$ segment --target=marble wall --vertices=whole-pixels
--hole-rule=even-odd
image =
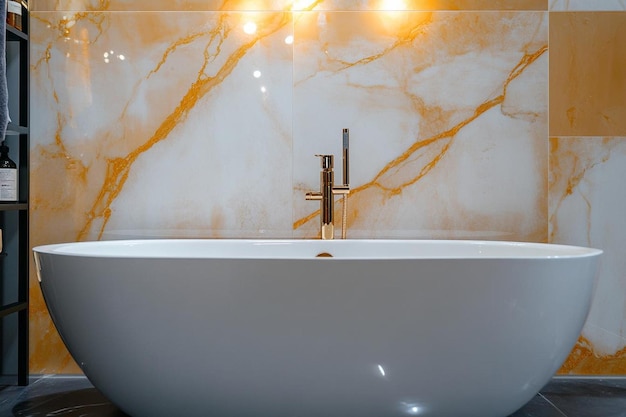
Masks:
[[[625,374],[626,269],[619,252],[626,223],[621,217],[626,201],[619,189],[626,157],[624,93],[626,33],[622,28],[624,1],[468,0],[167,0],[35,0],[31,2],[31,244],[130,237],[317,237],[317,204],[304,200],[304,193],[319,187],[319,153],[341,154],[341,129],[351,129],[351,193],[348,204],[348,237],[465,238],[564,242],[598,247],[605,250],[596,298],[588,324],[562,373]],[[36,282],[31,284],[31,373],[78,372],[50,322]]]

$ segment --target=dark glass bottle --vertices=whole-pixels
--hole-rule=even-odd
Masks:
[[[14,202],[18,200],[18,192],[17,187],[18,183],[17,178],[17,165],[9,156],[9,148],[3,142],[0,146],[0,202]]]

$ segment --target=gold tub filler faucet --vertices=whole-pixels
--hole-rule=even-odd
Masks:
[[[334,155],[315,155],[321,158],[320,192],[306,192],[306,200],[313,200],[320,201],[320,216],[321,238],[325,240],[334,239],[334,195],[342,195],[343,199],[342,226],[342,239],[346,239],[347,207],[347,196],[350,190],[349,183],[349,129],[343,129],[343,185],[334,185]]]

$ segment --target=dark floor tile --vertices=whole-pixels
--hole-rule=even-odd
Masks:
[[[74,415],[88,417],[128,417],[111,403],[94,388],[89,388],[62,393],[33,397],[21,402],[17,402],[11,411],[13,416],[22,417]]]
[[[532,400],[519,410],[513,414],[508,417],[566,417],[566,415],[564,414],[553,405],[544,397],[540,394],[537,394]]]
[[[626,379],[577,379],[566,379],[556,378],[542,390],[542,394],[569,417],[626,417]]]
[[[51,377],[32,378],[29,387],[0,387],[0,417],[78,416],[83,417],[128,417],[96,390],[85,377],[70,377],[54,376]],[[537,395],[527,404],[509,417],[626,417],[626,379],[605,379],[555,378]]]
[[[11,416],[10,411],[15,403],[20,394],[26,389],[23,387],[8,386],[0,388],[0,417]]]
[[[9,387],[5,390],[0,390],[0,417],[24,417],[57,416],[106,417],[129,417],[116,407],[97,390],[91,384],[85,377],[45,377],[32,381],[28,387]]]

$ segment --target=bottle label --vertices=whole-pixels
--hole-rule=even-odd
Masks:
[[[17,169],[11,168],[0,168],[0,201],[17,201]]]
[[[9,0],[8,2],[7,0],[7,12],[9,13],[13,13],[21,16],[22,14],[22,7],[19,1],[13,1]]]

